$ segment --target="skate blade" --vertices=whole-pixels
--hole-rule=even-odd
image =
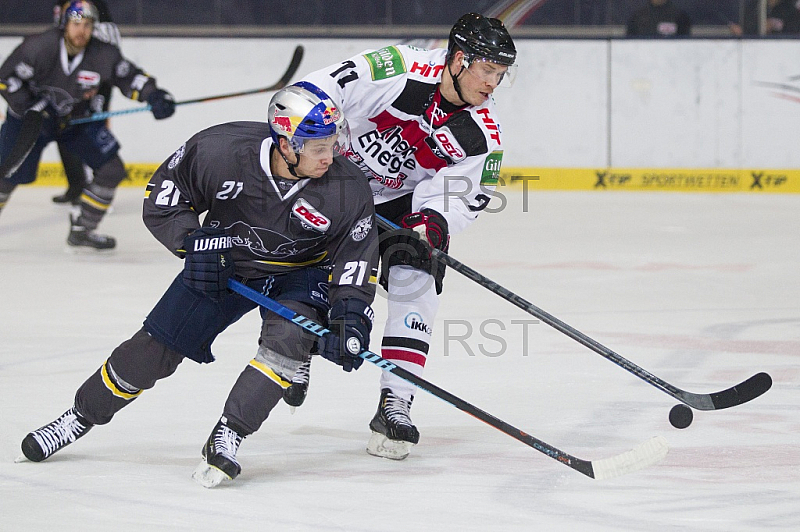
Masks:
[[[20,454],[14,461],[14,463],[17,463],[30,462],[30,461],[24,454]]]
[[[392,440],[380,433],[373,431],[367,446],[366,451],[370,454],[374,456],[386,458],[394,460],[404,460],[410,453],[410,451],[414,444],[406,441]]]
[[[99,249],[87,246],[74,246],[66,244],[64,252],[73,255],[84,255],[107,256],[115,254],[117,247],[113,248]]]
[[[289,411],[291,415],[294,415],[297,408],[298,407],[293,406],[289,406]]]
[[[233,479],[217,468],[209,465],[204,461],[202,461],[193,472],[192,477],[197,483],[206,488],[214,488],[224,481]]]

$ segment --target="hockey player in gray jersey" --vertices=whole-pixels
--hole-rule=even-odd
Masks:
[[[512,80],[515,69],[516,49],[502,21],[472,13],[462,16],[452,28],[447,49],[424,50],[402,44],[368,51],[304,77],[325,90],[347,115],[353,138],[348,156],[369,178],[377,213],[395,222],[404,229],[381,238],[382,281],[388,292],[388,314],[381,347],[382,357],[420,376],[426,363],[444,274],[444,265],[431,260],[430,246],[447,251],[451,232],[455,234],[466,228],[488,204],[497,179],[502,158],[501,128],[492,97],[495,88]],[[370,454],[402,460],[420,437],[409,416],[415,387],[390,373],[382,373],[378,410],[369,425],[373,433],[366,448]],[[308,385],[300,381],[287,392],[287,403],[303,396],[294,390]],[[398,242],[416,251],[385,255]],[[305,372],[294,380],[305,381]]]
[[[80,203],[80,196],[88,181],[83,162],[77,155],[71,153],[59,144],[58,148],[68,186],[67,190],[62,194],[53,197],[53,202],[59,204],[71,204],[76,205]],[[121,39],[119,29],[112,19],[109,9],[105,0],[91,0],[98,12],[98,19],[93,22],[92,38],[109,43],[119,48]],[[112,86],[106,82],[99,87],[97,95],[93,96],[92,110],[96,112],[109,110],[112,90]],[[54,0],[53,17],[54,25],[58,26],[61,22],[63,10],[67,8],[71,2],[66,2],[62,0]]]
[[[268,123],[236,122],[214,126],[195,135],[158,168],[148,185],[143,210],[144,222],[154,236],[174,254],[184,258],[184,267],[133,337],[122,343],[90,378],[78,389],[73,407],[53,422],[27,435],[21,444],[24,456],[40,462],[86,433],[92,426],[108,423],[116,413],[161,379],[172,374],[185,357],[204,364],[214,360],[210,347],[217,335],[257,305],[226,288],[230,276],[315,320],[326,322],[334,334],[317,344],[315,335],[262,309],[263,322],[257,352],[233,386],[220,417],[202,451],[203,459],[194,476],[206,488],[236,477],[241,470],[235,456],[242,439],[258,430],[287,388],[298,367],[316,351],[348,372],[361,366],[360,352],[368,348],[373,316],[370,306],[375,294],[377,259],[377,231],[373,229],[374,208],[367,180],[354,164],[334,154],[338,146],[345,147],[349,131],[343,114],[320,88],[303,82],[278,91],[269,105]]]
[[[127,175],[118,153],[119,143],[102,121],[69,126],[70,119],[91,115],[94,105],[103,106],[96,97],[102,84],[108,83],[117,87],[127,98],[150,103],[155,119],[167,118],[174,113],[175,105],[171,94],[157,86],[156,80],[124,57],[116,46],[92,37],[94,23],[99,17],[97,9],[90,1],[81,0],[68,3],[62,13],[59,27],[25,38],[0,67],[1,93],[8,103],[8,114],[0,132],[0,160],[6,160],[18,142],[28,142],[20,134],[27,115],[38,113],[43,115],[41,130],[30,152],[18,168],[7,178],[0,177],[0,210],[5,205],[16,185],[34,182],[43,150],[51,141],[56,141],[68,151],[75,154],[94,171],[94,179],[82,192],[79,207],[70,215],[71,226],[67,242],[71,246],[98,249],[113,249],[116,243],[114,238],[97,234],[95,230],[111,204],[117,186]]]

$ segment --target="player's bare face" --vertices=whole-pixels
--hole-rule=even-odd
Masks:
[[[93,20],[84,18],[79,20],[68,20],[64,30],[64,37],[67,44],[77,51],[83,50],[88,44],[92,36],[93,24]]]
[[[487,61],[473,61],[458,78],[462,96],[466,102],[471,105],[481,105],[488,100],[491,95],[498,86],[506,74],[508,67]]]
[[[333,162],[334,150],[337,139],[335,136],[330,138],[309,140],[304,143],[299,163],[295,170],[298,175],[313,178],[318,178],[323,176]]]

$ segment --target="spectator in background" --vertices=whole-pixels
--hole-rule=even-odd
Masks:
[[[765,30],[767,35],[794,34],[800,33],[800,0],[767,0],[767,17]],[[759,15],[758,11],[760,2],[756,0],[751,0],[745,7],[742,26],[734,23],[729,24],[730,32],[737,36],[748,36],[759,35]]]
[[[675,7],[670,0],[648,0],[648,5],[635,12],[628,21],[626,36],[631,37],[666,37],[689,36],[691,28],[691,20],[687,13]]]

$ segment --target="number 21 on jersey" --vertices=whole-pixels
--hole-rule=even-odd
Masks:
[[[344,266],[344,270],[339,280],[338,285],[350,285],[354,284],[358,286],[361,286],[368,271],[369,265],[367,261],[349,261]]]

